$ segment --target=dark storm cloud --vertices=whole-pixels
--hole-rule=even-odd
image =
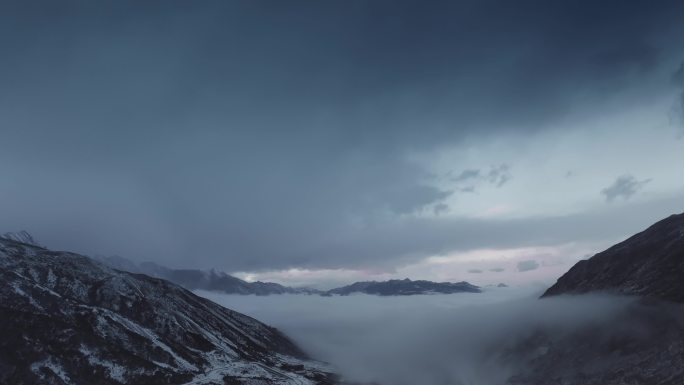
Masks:
[[[622,198],[626,200],[630,198],[645,186],[652,179],[638,180],[633,175],[621,175],[611,185],[600,191],[604,195],[607,202],[612,202],[618,198]]]
[[[468,273],[476,274],[480,274],[483,273],[483,270],[479,269],[472,269],[468,270]]]
[[[522,261],[519,261],[516,266],[518,271],[520,272],[524,272],[538,269],[540,265],[539,264],[536,260],[526,260]]]
[[[131,2],[33,2],[0,2],[0,138],[0,203],[2,231],[28,228],[46,245],[162,261],[177,265],[200,264],[237,270],[302,266],[349,266],[384,263],[465,247],[474,247],[502,232],[498,245],[521,243],[522,229],[535,229],[531,239],[563,238],[543,232],[539,220],[512,224],[448,218],[428,219],[423,213],[441,212],[451,191],[434,186],[434,176],[411,160],[410,154],[452,145],[466,138],[529,133],[569,113],[588,117],[614,107],[627,108],[666,90],[660,75],[673,73],[671,64],[680,53],[682,2],[556,2],[552,1],[376,2]],[[492,180],[499,186],[507,182],[508,170],[499,170]]]
[[[493,268],[488,270],[491,272],[502,272],[506,270],[503,268]]]

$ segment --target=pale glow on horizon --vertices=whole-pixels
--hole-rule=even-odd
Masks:
[[[587,244],[573,243],[554,246],[536,246],[506,249],[480,249],[429,257],[422,260],[393,269],[318,269],[296,268],[259,272],[238,272],[234,275],[249,282],[260,281],[274,282],[293,287],[309,287],[325,289],[346,285],[359,281],[382,281],[392,279],[404,279],[442,281],[466,281],[481,286],[501,284],[522,286],[552,283],[578,261],[586,258],[608,247],[614,241],[608,242]],[[517,264],[522,261],[535,261],[539,267],[525,271],[519,271]]]

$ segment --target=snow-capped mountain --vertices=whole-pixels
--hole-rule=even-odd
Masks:
[[[2,238],[16,241],[17,242],[23,243],[36,246],[40,246],[28,232],[24,230],[17,232],[7,232],[1,235],[0,234],[0,238]]]
[[[402,280],[391,280],[379,282],[374,281],[358,282],[349,285],[327,291],[327,295],[348,295],[354,293],[360,293],[385,296],[415,295],[441,293],[439,294],[468,293],[477,293],[481,292],[480,288],[465,281],[456,283],[448,282],[435,282],[423,280],[411,280],[407,278]]]
[[[298,385],[333,384],[327,365],[313,361],[282,333],[249,317],[217,305],[165,280],[116,270],[87,257],[72,253],[54,251],[2,237],[0,246],[0,384],[110,385],[121,384],[230,384]]]

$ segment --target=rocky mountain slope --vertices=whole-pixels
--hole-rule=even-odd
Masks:
[[[308,359],[304,353],[280,332],[249,317],[227,309],[164,280],[116,270],[78,254],[52,251],[27,243],[1,238],[0,246],[0,384],[110,385],[119,384],[224,384],[300,385],[331,384],[331,376],[324,365]]]
[[[384,296],[414,295],[439,293],[444,294],[461,293],[465,292],[472,293],[477,293],[481,292],[480,288],[467,282],[457,282],[459,283],[443,282],[439,283],[430,281],[420,280],[413,281],[407,278],[402,280],[392,280],[380,282],[373,281],[367,282],[359,282],[346,286],[330,290],[325,294],[332,295],[348,295],[354,293],[361,293]]]
[[[586,260],[578,262],[551,287],[542,295],[546,297],[561,294],[575,294],[601,291],[656,298],[678,302],[684,302],[684,213],[669,217],[656,223],[644,231],[633,236]]]

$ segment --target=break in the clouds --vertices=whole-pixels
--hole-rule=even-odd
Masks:
[[[611,185],[600,191],[604,195],[607,202],[611,202],[618,198],[629,199],[651,181],[651,179],[637,180],[633,175],[621,175]]]
[[[477,1],[263,2],[244,1],[162,2],[3,1],[0,5],[0,138],[0,232],[27,228],[45,245],[95,254],[113,254],[180,267],[216,267],[230,271],[261,271],[294,268],[321,269],[392,269],[430,257],[458,251],[619,239],[670,213],[682,211],[682,183],[683,142],[670,140],[677,134],[668,123],[673,104],[680,103],[684,4],[678,1],[646,2]],[[652,177],[647,196],[638,193],[622,206],[603,207],[599,191],[624,170]],[[450,170],[461,181],[442,177]],[[573,178],[561,177],[569,169],[577,172]]]
[[[524,272],[534,270],[536,270],[541,265],[535,260],[525,260],[517,263],[517,270],[520,272]]]

